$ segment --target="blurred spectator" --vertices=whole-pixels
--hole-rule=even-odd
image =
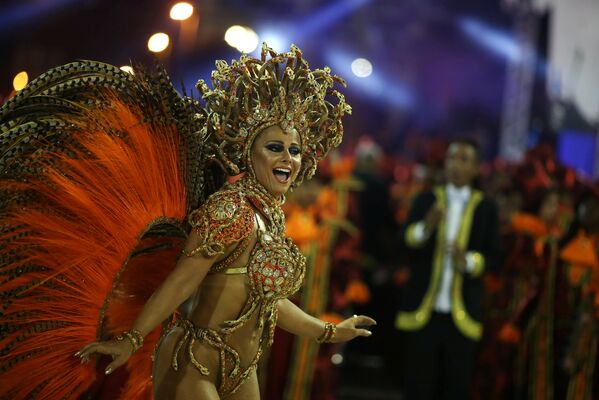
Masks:
[[[417,196],[412,206],[401,237],[410,250],[410,276],[403,290],[396,326],[402,333],[403,367],[404,389],[407,400],[444,399],[468,399],[477,345],[482,334],[481,317],[481,303],[483,291],[482,277],[483,271],[496,270],[498,266],[499,228],[495,203],[473,187],[473,183],[479,174],[478,146],[473,142],[465,139],[452,142],[448,149],[445,161],[447,184],[423,192]]]

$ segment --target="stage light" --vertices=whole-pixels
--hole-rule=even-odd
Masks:
[[[370,3],[373,0],[339,0],[334,2],[330,2],[325,6],[319,7],[317,11],[297,20],[296,24],[298,31],[294,33],[299,38],[315,34],[343,19]]]
[[[13,86],[15,91],[19,91],[23,89],[28,83],[28,76],[27,72],[23,71],[21,72],[20,72],[14,77],[13,82]]]
[[[174,20],[180,20],[180,21],[188,19],[193,13],[193,6],[189,3],[185,2],[181,2],[176,4],[171,8],[170,13],[170,18]]]
[[[523,50],[510,32],[500,30],[476,19],[465,17],[459,19],[458,23],[463,32],[477,42],[488,49],[513,61],[521,61],[524,55]]]
[[[284,52],[288,51],[292,43],[302,43],[307,41],[318,34],[324,29],[328,29],[339,21],[356,12],[361,8],[367,6],[373,0],[337,0],[325,6],[317,8],[315,12],[307,14],[302,17],[288,20],[279,20],[260,27],[258,28],[260,42],[264,42],[270,47],[277,52]],[[258,57],[260,56],[260,48],[253,54]]]
[[[352,71],[357,77],[364,78],[370,76],[372,73],[372,65],[370,61],[366,59],[362,58],[357,58],[352,62],[351,67]]]
[[[353,70],[353,63],[357,58],[353,55],[340,50],[329,50],[326,55],[325,60],[335,72],[342,76],[346,77],[351,88],[355,90],[384,102],[403,109],[411,108],[416,105],[416,98],[410,89],[394,76],[389,76],[378,70],[377,71],[371,70],[370,76],[364,77],[358,77]]]
[[[164,51],[168,47],[169,43],[169,36],[164,33],[157,33],[152,35],[148,41],[148,49],[153,52],[158,53]]]
[[[225,33],[224,39],[229,46],[236,48],[238,44],[245,32],[245,28],[241,26],[237,25],[236,25],[229,27]]]
[[[224,38],[228,45],[235,48],[239,51],[243,53],[251,53],[258,47],[259,39],[258,35],[250,28],[237,25],[234,25],[227,29],[226,33]]]
[[[125,65],[120,67],[121,70],[131,74],[134,75],[134,71],[132,67],[127,65]]]
[[[268,46],[274,50],[279,53],[289,51],[290,46],[292,42],[289,38],[279,32],[290,32],[294,29],[292,25],[286,24],[279,24],[275,27],[272,26],[260,31],[259,38],[260,36],[260,41],[265,42]],[[256,56],[259,56],[261,49],[258,47]]]
[[[241,52],[246,53],[250,53],[254,51],[258,46],[259,42],[259,38],[255,31],[250,28],[245,27],[245,33],[242,37],[242,39],[237,48]]]
[[[343,361],[343,357],[341,354],[337,353],[336,353],[331,356],[331,362],[335,365],[340,365]]]

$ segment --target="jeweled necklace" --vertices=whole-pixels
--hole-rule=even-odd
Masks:
[[[269,223],[269,231],[276,236],[283,239],[285,235],[285,217],[281,207],[284,202],[284,196],[280,199],[278,199],[267,191],[255,178],[248,174],[247,174],[238,181],[238,183],[244,192],[252,202],[255,207],[266,217]]]

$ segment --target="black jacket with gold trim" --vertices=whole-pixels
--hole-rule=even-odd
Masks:
[[[497,272],[500,265],[500,241],[497,209],[494,202],[477,190],[473,190],[462,215],[457,240],[474,261],[474,267],[470,272],[454,273],[451,292],[452,306],[451,314],[458,329],[467,337],[477,341],[482,335],[481,321],[483,288],[482,275],[486,271]],[[437,187],[432,190],[422,192],[415,198],[405,225],[401,233],[401,239],[410,271],[410,278],[402,292],[400,310],[396,318],[396,327],[401,330],[415,331],[424,327],[429,321],[437,295],[441,281],[445,243],[445,220],[441,221],[438,226],[425,241],[419,242],[414,239],[414,228],[417,223],[423,220],[427,212],[437,202],[446,206],[445,187]]]

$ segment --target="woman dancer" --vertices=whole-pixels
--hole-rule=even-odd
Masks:
[[[332,85],[343,82],[326,68],[311,71],[298,48],[279,55],[264,45],[261,60],[243,56],[229,65],[220,60],[212,76],[213,90],[200,80],[197,86],[206,105],[176,94],[165,74],[126,76],[113,67],[96,63],[79,63],[48,72],[3,108],[0,118],[3,130],[3,170],[10,178],[3,210],[2,257],[9,262],[3,270],[10,278],[2,283],[5,334],[0,337],[2,368],[7,384],[0,393],[43,398],[78,397],[97,379],[87,366],[72,363],[74,353],[86,362],[95,354],[112,355],[113,361],[103,370],[108,375],[127,362],[128,376],[121,397],[149,396],[149,346],[157,341],[157,326],[168,321],[154,354],[153,387],[155,399],[207,398],[252,399],[260,398],[255,369],[263,351],[271,344],[275,326],[320,342],[345,341],[371,333],[356,326],[375,324],[369,317],[355,316],[335,325],[310,317],[286,299],[298,290],[304,274],[304,258],[285,233],[284,217],[280,208],[287,190],[314,174],[317,162],[342,140],[341,117],[351,110]],[[21,372],[35,370],[25,382]],[[223,185],[226,175],[240,177]],[[175,267],[174,252],[183,247]],[[337,98],[335,106],[324,97]],[[51,362],[56,368],[40,370]]]

